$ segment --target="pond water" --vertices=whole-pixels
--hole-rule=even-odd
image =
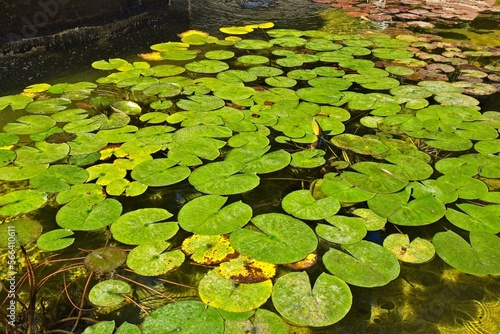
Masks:
[[[126,33],[106,32],[106,37],[66,48],[54,48],[1,59],[4,69],[1,90],[0,176],[1,247],[15,249],[13,257],[20,265],[16,275],[3,268],[3,326],[14,316],[16,327],[6,326],[8,333],[114,333],[141,333],[165,333],[500,333],[500,195],[498,64],[498,21],[495,13],[482,13],[473,21],[457,21],[455,7],[431,19],[410,0],[397,13],[390,3],[337,2],[348,14],[327,4],[302,1],[193,1],[181,20],[160,12],[144,13]],[[26,252],[7,238],[13,229]],[[11,276],[16,284],[15,293],[6,294]],[[390,18],[379,13],[382,7],[392,8]],[[6,309],[12,299],[18,302],[15,312]],[[7,250],[1,260],[9,261]]]

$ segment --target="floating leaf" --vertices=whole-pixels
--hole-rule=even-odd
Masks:
[[[287,333],[287,328],[284,322],[277,314],[267,310],[258,308],[252,319],[227,319],[226,316],[225,327],[225,334],[236,333],[245,333],[249,332],[262,333],[285,334]]]
[[[176,166],[178,161],[166,158],[157,159],[143,162],[133,168],[131,175],[133,179],[138,181],[146,185],[156,187],[174,184],[180,182],[188,177],[191,172],[189,168],[185,166]]]
[[[207,235],[217,235],[229,233],[245,225],[249,221],[252,216],[252,210],[250,206],[240,201],[232,203],[223,207],[227,200],[227,197],[215,195],[208,195],[206,196],[198,197],[189,202],[182,207],[179,213],[178,218],[180,226],[185,230],[196,234]]]
[[[220,269],[214,269],[206,274],[201,280],[199,284],[198,290],[201,300],[206,304],[216,308],[231,312],[245,312],[250,311],[259,307],[266,302],[271,295],[272,291],[272,283],[270,279],[257,283],[237,283],[230,279],[225,278],[220,272]]]
[[[486,275],[491,274],[496,275],[500,274],[500,238],[493,234],[481,232],[471,232],[469,236],[470,244],[456,233],[452,231],[439,232],[434,235],[432,242],[439,257],[451,266],[463,272],[474,275]]]
[[[158,241],[156,242],[143,244],[136,247],[130,252],[127,258],[126,265],[140,275],[147,276],[156,276],[170,272],[178,268],[183,263],[185,258],[181,250],[165,251],[169,246],[169,243],[165,241]]]
[[[113,235],[113,238],[125,244],[134,245],[139,245],[151,242],[167,240],[173,237],[178,232],[178,226],[177,222],[162,222],[173,215],[166,210],[159,208],[144,208],[128,212],[117,218],[112,224],[110,229]]]
[[[18,123],[9,123],[4,126],[3,129],[5,132],[20,135],[32,134],[42,132],[48,130],[56,124],[56,121],[48,116],[40,115],[30,115],[26,116],[23,116],[17,119]]]
[[[500,221],[497,214],[493,212],[486,206],[486,207],[468,203],[456,204],[463,212],[458,211],[451,208],[448,208],[446,212],[446,218],[453,224],[465,230],[477,232],[482,232],[495,234],[500,232]]]
[[[260,182],[260,178],[256,175],[252,173],[243,173],[239,172],[245,167],[240,162],[232,161],[222,161],[218,162],[213,162],[202,166],[194,170],[189,177],[189,183],[193,185],[197,190],[208,194],[223,195],[228,195],[242,193],[254,189]]]
[[[443,203],[438,199],[430,194],[427,194],[410,201],[411,189],[408,187],[402,191],[390,194],[378,194],[373,198],[367,201],[369,208],[379,215],[385,218],[392,223],[405,226],[416,226],[427,225],[437,221],[445,215],[446,209]]]
[[[222,107],[226,104],[222,98],[215,96],[195,95],[193,96],[188,96],[189,100],[182,99],[177,102],[177,106],[182,109],[186,110],[195,111],[200,111],[198,112],[205,111],[214,110]]]
[[[47,194],[44,192],[36,190],[15,190],[17,191],[12,191],[4,195],[0,196],[0,216],[15,216],[21,214],[30,212],[35,210],[39,208],[44,205],[47,201]]]
[[[300,219],[315,220],[324,219],[337,213],[340,208],[340,201],[333,197],[329,197],[317,200],[312,197],[310,190],[298,190],[290,193],[285,196],[282,201],[282,208],[288,213]]]
[[[364,240],[354,244],[344,245],[342,246],[349,254],[339,250],[331,248],[323,257],[323,262],[328,271],[350,284],[363,287],[373,287],[385,285],[399,276],[400,268],[399,263],[395,255],[387,249],[381,246],[371,242]]]
[[[117,179],[121,179],[126,176],[127,172],[125,169],[122,169],[113,164],[101,163],[103,164],[98,164],[90,167],[86,169],[89,174],[88,181],[96,180],[96,184],[101,185],[108,185],[113,181]]]
[[[188,70],[197,73],[205,73],[203,74],[218,73],[226,70],[230,67],[229,66],[228,64],[222,61],[218,60],[199,60],[201,61],[197,61],[186,64],[185,67]]]
[[[318,224],[316,228],[316,232],[318,236],[330,242],[341,244],[352,244],[360,241],[367,235],[367,229],[364,223],[364,219],[352,217],[334,215],[326,218],[326,221],[332,225]]]
[[[112,106],[115,109],[126,114],[131,115],[137,115],[141,113],[142,109],[138,104],[132,101],[118,101],[120,102],[113,103]]]
[[[40,236],[37,240],[37,245],[39,249],[47,251],[54,251],[58,250],[63,249],[69,246],[74,242],[75,238],[65,238],[74,234],[70,229],[56,229],[45,233]]]
[[[351,167],[360,173],[347,171],[341,174],[346,181],[363,190],[374,193],[393,193],[405,187],[408,183],[408,181],[400,178],[389,171],[384,165],[373,162],[358,162]]]
[[[375,231],[383,229],[387,221],[387,219],[378,215],[370,209],[363,208],[360,208],[356,209],[352,212],[353,214],[362,218],[367,230],[370,231]]]
[[[87,171],[79,167],[70,165],[52,165],[42,173],[30,178],[30,185],[35,189],[48,192],[58,192],[70,189],[71,185],[78,184],[83,184],[88,179],[89,175]]]
[[[37,221],[26,219],[18,219],[7,222],[3,222],[0,226],[0,248],[8,248],[8,246],[13,244],[13,240],[17,246],[18,245],[25,246],[30,243],[34,241],[39,237],[42,232],[42,225]]]
[[[141,328],[143,334],[166,334],[174,332],[181,334],[224,334],[224,321],[221,315],[212,307],[208,306],[201,302],[192,300],[186,300],[174,303],[170,303],[153,311],[149,316],[145,318]]]
[[[323,273],[318,277],[312,289],[307,272],[296,272],[284,275],[277,280],[272,293],[272,298],[273,304],[281,315],[291,323],[301,326],[306,326],[319,327],[331,325],[341,320],[347,313],[351,307],[352,303],[352,294],[347,284],[342,280],[337,277]]]
[[[336,199],[341,203],[347,204],[354,203],[363,202],[375,196],[375,193],[369,192],[366,191],[354,186],[340,177],[336,177],[333,179],[329,179],[319,185],[321,191],[324,195],[332,197]]]
[[[395,233],[389,235],[384,239],[383,246],[388,249],[401,261],[411,263],[424,263],[432,260],[435,254],[435,249],[431,242],[418,237],[410,242],[410,240],[407,234],[399,234]]]
[[[120,304],[126,300],[122,296],[123,294],[127,295],[132,293],[132,289],[128,283],[120,280],[109,279],[98,283],[90,290],[89,295],[89,299],[94,305],[107,307],[112,306],[116,306]]]
[[[45,171],[49,166],[49,164],[33,164],[29,165],[22,165],[16,166],[0,167],[0,180],[12,181],[16,181],[29,179],[38,175]]]
[[[66,109],[66,105],[70,104],[71,100],[64,98],[51,98],[47,99],[34,101],[25,106],[25,110],[31,113],[36,114],[50,114]],[[50,88],[55,87],[54,85]]]
[[[8,106],[11,106],[13,110],[21,109],[25,108],[27,104],[28,104],[33,101],[32,97],[23,95],[8,95],[6,96],[1,96],[0,99],[0,111],[4,109]]]
[[[301,168],[313,168],[321,166],[325,164],[326,160],[324,159],[325,151],[317,149],[311,149],[307,150],[296,152],[291,155],[292,159],[290,163],[291,166]]]
[[[191,259],[197,263],[205,265],[215,265],[228,260],[228,259],[236,256],[235,251],[229,242],[229,238],[225,235],[199,235],[195,234],[183,240],[182,247],[182,251],[188,255],[191,255]]]
[[[87,327],[83,332],[85,334],[112,334],[114,330],[115,326],[115,322],[114,320],[112,321],[102,321],[95,324]]]
[[[272,278],[276,275],[277,265],[259,261],[240,255],[239,257],[220,264],[219,269],[219,273],[224,277],[239,283],[254,283],[263,282]]]
[[[230,241],[234,248],[240,253],[257,260],[277,264],[289,263],[299,261],[315,250],[318,242],[315,233],[305,224],[299,220],[283,214],[275,213],[258,215],[252,219],[252,223],[262,232],[253,231],[248,229],[240,229],[231,233]]]
[[[96,204],[91,203],[91,204],[76,202],[72,202],[64,206],[57,212],[56,219],[59,226],[73,230],[89,231],[101,229],[109,225],[119,217],[122,211],[122,205],[117,200],[108,198]]]
[[[88,270],[96,272],[100,274],[106,273],[110,273],[122,265],[126,260],[127,255],[125,251],[121,249],[113,247],[102,247],[94,250],[85,257],[84,262],[85,265]]]

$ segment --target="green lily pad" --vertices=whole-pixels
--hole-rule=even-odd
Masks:
[[[115,326],[115,322],[114,320],[112,321],[102,321],[90,326],[86,327],[84,331],[82,332],[85,334],[112,334],[114,330]]]
[[[231,59],[235,54],[234,52],[226,50],[212,50],[205,53],[205,57],[209,59],[216,60],[220,60]]]
[[[125,251],[121,249],[113,247],[102,247],[94,250],[85,257],[84,262],[85,265],[88,270],[101,274],[106,273],[110,273],[122,265],[126,260],[127,255]]]
[[[186,110],[195,111],[199,112],[204,111],[214,110],[222,107],[226,104],[222,98],[216,96],[194,95],[192,96],[188,96],[189,100],[182,99],[177,102],[177,106],[182,109]]]
[[[440,232],[435,234],[432,241],[438,255],[442,259],[451,266],[461,271],[469,274],[481,276],[491,274],[496,275],[500,274],[500,238],[493,234],[482,232],[470,232],[469,238],[470,244],[456,233],[452,231]]]
[[[351,184],[365,191],[375,193],[393,193],[405,187],[408,183],[408,181],[395,175],[387,169],[387,165],[371,162],[360,162],[353,165],[352,168],[359,172],[354,172],[346,171],[341,174],[344,179]]]
[[[67,124],[63,127],[63,130],[68,133],[76,133],[74,134],[82,133],[86,133],[94,131],[99,129],[102,125],[98,118],[94,117],[93,118],[89,118],[80,120],[76,120],[71,122]]]
[[[147,276],[155,276],[162,275],[177,269],[184,261],[185,257],[181,250],[165,251],[170,245],[170,243],[163,241],[158,241],[156,242],[143,244],[136,247],[130,252],[127,258],[126,265],[140,275]]]
[[[125,214],[117,218],[112,224],[110,229],[113,235],[113,238],[125,244],[134,245],[138,245],[150,242],[167,240],[173,237],[178,232],[178,226],[177,222],[162,222],[173,215],[166,210],[159,208],[145,208],[128,212]]]
[[[297,96],[306,101],[315,103],[324,104],[336,105],[340,101],[344,94],[338,90],[329,88],[317,87],[307,87],[305,88],[301,88],[296,91]]]
[[[394,254],[385,248],[372,242],[364,240],[354,244],[344,245],[342,246],[349,254],[339,250],[331,248],[323,257],[323,262],[327,270],[339,278],[350,284],[363,287],[371,287],[382,286],[387,284],[398,277],[400,272],[400,266],[398,260]]]
[[[122,205],[117,200],[108,198],[96,204],[81,203],[77,201],[71,202],[62,207],[56,214],[56,222],[63,228],[74,230],[89,231],[101,229],[113,223],[120,215],[122,211]]]
[[[138,115],[141,113],[142,109],[136,102],[130,101],[118,101],[120,102],[113,103],[112,106],[115,109],[128,115]]]
[[[367,235],[367,229],[365,225],[364,220],[360,218],[335,215],[326,218],[326,221],[332,225],[318,224],[316,228],[316,232],[318,236],[330,242],[341,244],[352,244],[360,241]]]
[[[260,182],[260,178],[256,175],[252,173],[242,173],[241,171],[245,166],[239,162],[233,161],[222,161],[218,162],[213,162],[202,166],[194,170],[189,177],[189,183],[194,186],[197,190],[208,194],[223,195],[228,195],[242,193],[254,189]]]
[[[48,116],[42,115],[29,115],[27,116],[23,116],[17,119],[18,123],[9,123],[4,126],[3,129],[5,132],[20,135],[24,135],[37,133],[45,131],[53,127],[57,122]]]
[[[16,244],[16,248],[18,244],[19,245],[25,246],[38,238],[42,232],[42,225],[37,221],[26,219],[18,219],[2,223],[0,226],[0,248],[8,248],[11,243],[12,245],[12,240],[14,240]]]
[[[96,184],[103,185],[107,185],[113,181],[117,179],[121,179],[126,176],[127,171],[116,166],[117,165],[106,163],[101,163],[103,164],[98,164],[90,167],[86,169],[89,174],[88,181],[96,180]]]
[[[477,232],[482,232],[495,234],[500,232],[500,222],[497,214],[489,210],[488,207],[467,203],[456,204],[463,212],[458,211],[449,207],[446,212],[446,218],[453,224],[465,230]]]
[[[235,256],[235,251],[229,242],[229,237],[226,235],[199,235],[195,234],[183,240],[182,246],[182,250],[186,255],[190,255],[192,260],[203,265],[217,265]]]
[[[154,72],[153,76],[158,77],[169,77],[176,76],[185,72],[186,69],[184,67],[173,65],[158,65],[150,68]]]
[[[223,61],[217,60],[199,60],[201,61],[196,61],[186,64],[185,67],[188,70],[192,72],[199,73],[207,74],[218,73],[229,69],[229,65]]]
[[[0,111],[4,109],[8,106],[10,106],[15,110],[22,109],[26,107],[26,105],[33,101],[32,97],[24,95],[9,95],[0,97]]]
[[[70,104],[71,100],[64,98],[51,98],[47,99],[34,101],[25,106],[25,110],[31,113],[36,114],[51,114],[66,109],[66,105]],[[50,88],[55,87],[54,85]]]
[[[248,162],[245,167],[242,171],[244,173],[253,173],[260,174],[271,173],[282,169],[289,165],[291,158],[290,154],[283,150],[278,150],[263,155],[259,157]]]
[[[39,208],[44,205],[47,201],[47,194],[44,192],[36,190],[15,190],[17,191],[12,191],[4,195],[0,196],[0,216],[15,216],[21,214],[30,212],[35,210]]]
[[[169,51],[161,52],[160,55],[163,59],[172,60],[188,60],[195,59],[197,56],[197,52],[194,50],[173,50]]]
[[[67,238],[75,233],[69,229],[56,229],[45,233],[40,236],[37,240],[37,247],[42,250],[49,251],[54,251],[58,250],[63,249],[70,246],[74,242],[75,238]]]
[[[418,237],[410,242],[409,236],[406,234],[399,234],[395,233],[388,236],[384,239],[383,246],[388,249],[401,261],[411,263],[423,263],[428,262],[434,258],[435,250],[431,242]]]
[[[478,179],[461,174],[452,174],[448,173],[436,179],[436,184],[441,187],[448,190],[449,192],[456,191],[459,197],[465,199],[477,199],[485,195],[488,191],[488,187],[485,183]]]
[[[363,222],[365,225],[367,230],[370,231],[375,231],[383,229],[387,221],[387,219],[378,215],[370,209],[364,208],[357,208],[359,209],[355,209],[352,213],[357,216],[363,218]]]
[[[228,85],[214,90],[214,95],[220,98],[227,100],[243,100],[249,98],[255,94],[255,90],[253,88],[242,86],[244,87],[233,85]]]
[[[70,149],[68,145],[64,143],[58,144],[50,144],[44,141],[40,141],[35,143],[36,148],[24,146],[16,150],[16,163],[25,164],[42,164],[54,162],[62,159],[66,157],[69,153]]]
[[[115,333],[116,334],[140,334],[142,333],[140,329],[135,325],[129,323],[125,321],[125,322],[122,323]]]
[[[179,224],[184,230],[202,235],[217,235],[229,233],[247,224],[252,216],[252,210],[250,206],[240,201],[232,203],[223,207],[227,200],[227,197],[215,195],[205,195],[207,196],[198,197],[189,202],[182,207],[178,215]]]
[[[188,177],[191,172],[189,168],[185,166],[176,166],[178,161],[167,158],[154,159],[156,160],[145,161],[133,168],[131,175],[133,179],[138,181],[146,185],[156,187],[174,184],[180,182]]]
[[[231,233],[230,241],[234,248],[240,253],[257,260],[277,264],[290,263],[298,261],[302,259],[315,250],[318,242],[316,235],[311,228],[299,220],[283,214],[275,213],[258,215],[252,219],[252,223],[261,231],[255,231],[247,229],[240,229]]]
[[[237,283],[230,279],[225,278],[220,272],[220,269],[214,269],[206,274],[199,283],[198,290],[201,300],[206,304],[216,308],[231,312],[245,312],[250,311],[259,307],[267,301],[271,295],[273,287],[271,280],[267,280],[257,283]]]
[[[98,283],[90,290],[89,295],[89,299],[94,305],[101,306],[116,306],[124,302],[125,298],[121,296],[123,295],[132,294],[132,289],[128,283],[120,280],[109,279]]]
[[[284,275],[278,279],[273,289],[272,296],[273,304],[281,315],[287,320],[292,323],[301,326],[323,327],[333,324],[341,320],[347,313],[350,309],[352,304],[352,294],[347,284],[342,280],[337,277],[323,273],[318,278],[312,288],[308,276],[306,272],[295,272]]]
[[[298,190],[290,193],[285,196],[282,201],[282,208],[288,213],[300,219],[313,220],[317,220],[324,219],[337,213],[340,208],[340,204],[339,200],[333,197],[328,197],[318,200],[314,199],[310,191],[308,190]]]
[[[171,303],[159,308],[146,317],[141,327],[143,334],[166,334],[175,332],[179,334],[224,334],[224,321],[221,315],[213,308],[201,302],[192,300],[185,300],[174,303]]]
[[[281,69],[276,67],[266,66],[255,66],[248,69],[248,73],[252,74],[258,77],[269,77],[278,76],[284,73],[285,72]]]
[[[343,149],[351,150],[357,153],[377,156],[382,154],[388,151],[390,147],[388,147],[380,141],[375,139],[363,137],[356,135],[345,133],[336,136],[332,138],[331,142],[335,145]]]
[[[68,143],[70,147],[70,154],[73,156],[83,155],[87,155],[98,151],[107,145],[107,142],[97,137],[96,134],[90,133],[79,133],[76,138]]]
[[[291,166],[301,168],[313,168],[318,167],[324,165],[326,161],[324,157],[325,151],[317,149],[311,149],[307,150],[296,152],[291,155],[292,159],[290,163]]]
[[[386,68],[385,66],[385,70],[391,74],[399,76],[408,76],[413,74],[414,72],[414,70],[408,67],[402,66],[387,66]]]
[[[256,74],[241,70],[231,70],[231,69],[226,71],[220,72],[217,75],[217,79],[218,79],[224,82],[251,82],[257,80],[257,76]]]
[[[416,226],[427,225],[437,221],[445,215],[446,209],[443,203],[438,199],[430,194],[423,195],[410,201],[411,189],[408,187],[402,191],[390,194],[378,194],[373,198],[368,201],[368,207],[377,214],[385,218],[392,223],[405,226]]]
[[[262,333],[285,334],[287,333],[287,328],[284,322],[276,313],[263,309],[257,309],[254,316],[249,319],[228,319],[226,316],[225,327],[225,334],[248,333]]]
[[[0,180],[12,181],[16,181],[29,179],[38,175],[45,171],[49,166],[49,164],[32,164],[28,165],[22,165],[14,166],[0,167]]]
[[[182,87],[179,84],[175,83],[166,82],[163,82],[149,86],[143,90],[143,93],[148,96],[157,96],[161,98],[165,98],[172,97],[179,95],[182,91]]]
[[[354,203],[362,202],[366,201],[375,196],[375,193],[369,192],[356,187],[351,184],[340,177],[335,177],[335,178],[326,180],[320,184],[320,189],[323,194],[327,196],[332,197],[336,199],[341,203],[347,204]]]
[[[71,165],[52,165],[42,173],[30,178],[30,185],[35,189],[48,192],[58,192],[70,189],[71,185],[78,184],[83,184],[89,178],[89,173],[85,170],[79,167]]]

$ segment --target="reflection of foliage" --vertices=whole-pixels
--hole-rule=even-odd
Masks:
[[[181,35],[182,41],[153,45],[162,60],[155,67],[144,61],[131,63],[119,58],[93,62],[93,67],[110,73],[93,83],[30,85],[23,94],[0,97],[0,106],[19,117],[2,127],[0,180],[25,183],[24,188],[0,196],[0,214],[19,225],[21,214],[40,219],[46,230],[40,235],[40,225],[25,223],[17,241],[23,245],[36,239],[38,249],[51,252],[67,249],[67,259],[55,254],[28,269],[16,288],[20,291],[30,288],[26,308],[32,315],[23,325],[29,330],[55,328],[47,323],[35,324],[35,316],[44,315],[42,294],[56,276],[62,278],[63,299],[72,306],[65,319],[77,314],[72,330],[76,329],[86,306],[90,319],[102,309],[127,307],[146,316],[142,326],[143,333],[154,333],[180,329],[176,319],[185,319],[188,329],[200,333],[222,333],[224,326],[273,326],[282,333],[284,321],[264,308],[271,302],[282,317],[292,324],[319,327],[341,323],[363,288],[402,285],[401,271],[406,267],[399,262],[425,263],[437,256],[462,272],[474,275],[500,274],[498,193],[488,187],[500,174],[498,129],[500,113],[492,111],[481,112],[481,97],[495,93],[494,77],[500,70],[492,60],[500,51],[444,42],[438,36],[426,35],[347,34],[338,30],[304,31],[293,29],[270,29],[266,39],[233,37],[221,39],[194,31]],[[199,300],[172,302],[179,296],[195,297],[189,293],[176,293],[172,286],[182,289],[190,287],[166,279],[176,274],[198,287]],[[244,34],[269,25],[225,28],[221,32]],[[86,332],[113,333],[113,322],[102,322]],[[147,291],[159,305],[141,300],[139,291]],[[79,286],[78,296],[70,295],[68,286]],[[56,263],[62,264],[49,274],[44,272]],[[202,317],[210,318],[209,325],[199,323]],[[83,261],[82,249],[92,249]]]

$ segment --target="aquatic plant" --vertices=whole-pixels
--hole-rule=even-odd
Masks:
[[[86,268],[79,311],[86,297],[97,308],[137,307],[144,317],[140,328],[123,321],[115,333],[209,333],[240,332],[285,333],[287,324],[324,328],[344,319],[353,304],[352,287],[368,288],[385,286],[400,276],[401,262],[425,263],[437,256],[456,270],[473,275],[496,275],[500,274],[498,188],[495,179],[500,177],[498,111],[480,110],[481,101],[498,91],[492,79],[500,70],[496,63],[500,51],[446,43],[431,35],[390,35],[378,33],[339,35],[321,31],[274,29],[269,23],[220,29],[229,37],[219,38],[193,30],[180,35],[181,41],[152,45],[152,53],[141,56],[159,64],[117,58],[93,62],[92,66],[107,73],[95,82],[29,85],[21,94],[0,97],[0,107],[10,120],[0,135],[2,163],[0,179],[19,188],[0,196],[0,215],[6,218],[1,228],[15,223],[21,246],[36,240],[36,248],[44,253],[95,246],[80,264],[60,268],[57,273]],[[175,303],[165,287],[171,274],[190,272],[194,267],[201,273],[190,278],[197,287],[197,295]],[[114,333],[115,321],[102,321],[85,329],[85,333]],[[160,305],[151,306],[136,296],[139,287],[161,297]],[[280,194],[264,192],[271,182],[280,182]],[[29,268],[29,278],[44,265]],[[37,215],[43,209],[54,211],[54,215]],[[26,215],[42,224],[19,220]],[[43,264],[51,263],[52,257],[47,254]],[[160,282],[161,288],[143,282]],[[24,279],[16,287],[22,291]]]

